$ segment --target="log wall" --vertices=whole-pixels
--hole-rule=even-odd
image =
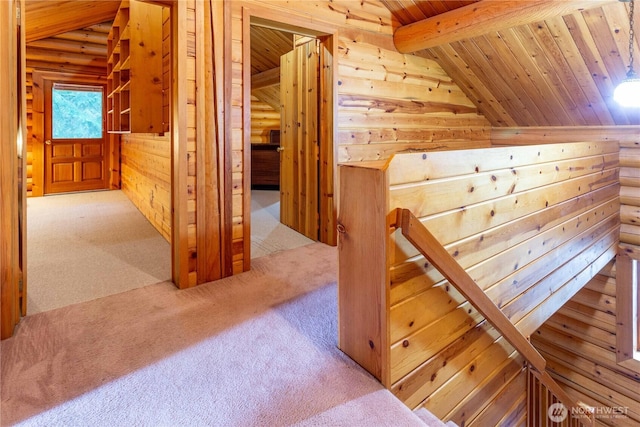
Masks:
[[[620,242],[635,245],[640,245],[640,126],[606,126],[604,127],[540,127],[518,128],[493,128],[491,135],[492,146],[507,145],[527,145],[545,143],[553,143],[575,141],[599,141],[619,144],[620,172],[620,185],[621,221]]]
[[[336,80],[334,148],[337,163],[354,162],[387,158],[394,152],[409,149],[441,149],[483,147],[489,146],[490,125],[473,104],[434,61],[411,55],[398,54],[393,44],[392,33],[397,24],[389,11],[380,2],[320,1],[306,2],[254,1],[248,0],[231,2],[231,59],[232,84],[229,102],[232,109],[230,122],[233,198],[233,257],[235,274],[250,267],[246,257],[249,238],[248,198],[243,183],[245,174],[250,168],[248,150],[252,135],[245,135],[243,120],[249,120],[250,113],[243,104],[244,77],[250,73],[244,73],[243,50],[248,48],[243,31],[243,17],[255,13],[268,20],[285,23],[295,32],[292,22],[313,34],[337,34],[337,50],[332,54],[338,65]]]
[[[616,360],[616,315],[618,305],[629,302],[616,299],[616,273],[615,262],[608,265],[542,326],[532,336],[532,342],[546,359],[548,368],[552,375],[570,395],[597,409],[596,416],[597,425],[618,426],[636,426],[640,424],[640,373],[618,364]]]
[[[169,241],[171,237],[171,139],[169,135],[162,136],[150,134],[131,134],[122,136],[121,151],[121,170],[122,190],[134,204],[160,233]]]
[[[619,227],[618,143],[595,142],[394,155],[390,162],[380,165],[342,165],[341,170],[339,297],[340,317],[340,347],[377,377],[411,408],[424,407],[443,419],[466,425],[522,424],[526,416],[526,375],[521,357],[443,277],[397,232],[388,233],[394,219],[387,216],[396,207],[408,208],[420,219],[525,336],[530,335],[616,255]],[[369,308],[382,306],[380,314]],[[366,221],[359,217],[366,211]]]
[[[251,104],[251,144],[262,143],[270,143],[270,130],[280,130],[280,112],[276,110],[268,104],[259,100],[259,99],[252,95]]]

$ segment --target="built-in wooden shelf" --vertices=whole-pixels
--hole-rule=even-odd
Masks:
[[[108,59],[107,64],[107,130],[111,133],[163,133],[163,45],[163,14],[162,7],[136,0],[123,0],[114,21],[107,40]]]

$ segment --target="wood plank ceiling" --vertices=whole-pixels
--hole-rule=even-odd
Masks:
[[[515,27],[419,51],[415,54],[436,60],[477,106],[494,126],[571,126],[640,125],[640,109],[622,109],[612,99],[613,89],[625,76],[628,69],[628,45],[629,39],[628,2],[612,2],[606,5]],[[455,9],[474,2],[440,2],[413,0],[382,0],[403,26],[442,13],[443,8]],[[636,30],[635,51],[638,52],[638,34]]]
[[[117,12],[120,2],[116,1],[94,0],[70,0],[64,1],[36,0],[26,0],[25,11],[26,30],[25,35],[27,42],[38,40],[112,20]]]
[[[610,4],[482,35],[419,51],[414,54],[436,60],[477,106],[494,126],[569,126],[640,125],[640,110],[620,108],[612,99],[613,88],[627,75],[629,38],[628,3],[613,1]],[[119,2],[92,0],[56,1],[26,0],[27,41],[36,40],[112,19]],[[415,0],[380,0],[403,26],[478,2],[473,0],[443,0],[437,1]],[[275,66],[280,44],[289,44],[287,40],[276,34],[252,35],[252,46],[257,49],[252,59],[253,73],[266,70],[268,66]],[[635,49],[640,54],[638,36],[636,31]],[[263,30],[253,27],[252,32]],[[485,2],[500,0],[479,0]]]

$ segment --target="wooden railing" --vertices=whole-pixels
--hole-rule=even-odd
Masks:
[[[546,321],[615,257],[619,241],[620,217],[617,143],[582,142],[531,146],[452,151],[399,153],[382,162],[340,165],[338,314],[339,318],[339,348],[369,372],[411,409],[424,407],[441,419],[466,425],[523,425],[527,416],[526,354],[536,372],[545,372],[545,360],[530,349],[528,341]],[[448,252],[447,262],[460,268],[452,278],[475,282],[474,299],[483,298],[482,313],[401,233],[402,217],[396,209],[409,209]],[[499,331],[483,315],[501,320]]]
[[[430,261],[433,265],[504,337],[527,361],[535,376],[542,384],[566,406],[569,413],[574,413],[573,407],[581,414],[586,414],[588,418],[579,421],[584,425],[591,426],[595,423],[592,411],[585,405],[575,401],[562,389],[546,370],[546,361],[527,339],[475,282],[472,278],[418,219],[407,209],[396,208],[395,213],[395,221],[391,218],[391,225],[401,229],[403,236],[415,246],[426,259]]]

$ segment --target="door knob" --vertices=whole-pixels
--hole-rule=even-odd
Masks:
[[[46,139],[45,144],[50,145],[52,144],[52,141],[51,140],[47,140]]]
[[[284,151],[284,147],[279,146],[279,147],[276,148],[277,153],[278,152],[280,152]]]

